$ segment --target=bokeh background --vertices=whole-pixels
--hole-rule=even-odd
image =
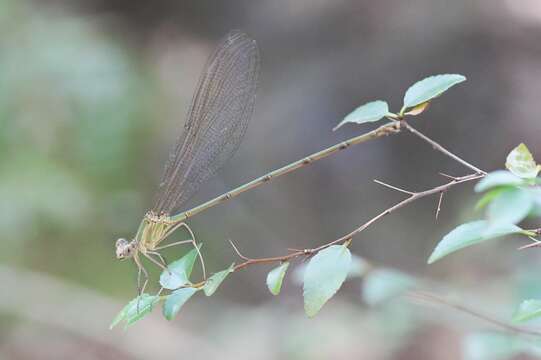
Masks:
[[[116,312],[135,295],[136,273],[134,265],[114,259],[114,241],[119,237],[130,238],[151,202],[170,146],[181,128],[203,64],[220,38],[231,29],[240,28],[259,41],[262,63],[255,114],[239,152],[215,179],[207,183],[188,205],[194,205],[271,170],[371,128],[347,126],[333,133],[330,129],[361,102],[384,98],[398,111],[405,88],[431,73],[462,73],[469,81],[451,90],[413,123],[421,130],[486,171],[502,167],[507,152],[522,141],[541,160],[539,97],[541,90],[541,3],[537,0],[435,0],[387,1],[331,0],[194,1],[56,0],[0,0],[0,357],[7,359],[147,359],[199,358],[246,359],[535,359],[535,352],[516,354],[515,338],[488,323],[452,309],[398,297],[385,305],[370,307],[362,301],[360,279],[347,282],[340,293],[313,319],[306,318],[302,309],[302,290],[289,275],[279,298],[270,296],[264,282],[269,267],[254,267],[230,276],[213,298],[197,297],[190,301],[176,320],[167,323],[158,310],[126,331],[107,329]],[[218,271],[238,260],[226,239],[233,239],[242,252],[251,257],[281,255],[289,248],[313,247],[339,237],[401,199],[402,195],[371,182],[375,178],[412,190],[423,190],[446,181],[437,172],[462,175],[468,172],[407,133],[356,146],[196,216],[189,222],[203,244],[209,270]],[[432,283],[432,291],[507,322],[521,298],[541,296],[538,272],[541,257],[537,251],[516,252],[521,243],[511,238],[474,247],[429,266],[425,261],[439,239],[457,224],[481,216],[472,210],[476,199],[470,184],[455,188],[443,198],[443,209],[437,221],[433,218],[438,198],[424,199],[393,214],[355,238],[351,250],[376,265],[391,268]],[[179,249],[167,253],[178,258]]]

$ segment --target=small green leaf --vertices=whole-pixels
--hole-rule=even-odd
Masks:
[[[524,143],[522,143],[512,150],[507,157],[505,166],[514,174],[519,177],[526,179],[534,179],[537,175],[541,169],[541,165],[537,165],[534,160],[532,155]]]
[[[516,224],[523,220],[531,211],[533,204],[532,194],[525,189],[513,187],[509,187],[492,200],[487,209],[487,214],[488,218],[491,223],[499,223]]]
[[[126,326],[132,325],[132,324],[141,319],[148,314],[153,310],[155,305],[160,301],[160,296],[150,296],[149,298],[142,300],[139,305],[139,309],[137,309],[137,303],[135,308],[132,312],[128,312],[126,319]]]
[[[278,295],[280,292],[283,280],[285,276],[287,270],[289,266],[289,262],[284,262],[279,266],[275,268],[268,273],[266,281],[269,291],[274,295]]]
[[[466,247],[491,239],[511,234],[522,233],[526,233],[522,229],[515,225],[511,224],[490,224],[488,221],[482,220],[472,222],[463,224],[459,226],[446,235],[438,244],[429,258],[428,263],[430,264],[440,259],[449,254]]]
[[[172,320],[180,310],[185,303],[200,289],[189,287],[175,290],[169,295],[167,297],[163,306],[163,313],[164,317],[168,320]]]
[[[439,96],[453,86],[466,80],[464,76],[456,74],[443,74],[428,77],[414,84],[405,92],[404,100],[403,110],[425,103]]]
[[[529,299],[531,300],[526,300],[521,303],[516,311],[513,316],[513,321],[518,322],[522,322],[530,320],[541,316],[541,300]]]
[[[306,314],[310,317],[315,316],[326,302],[338,291],[347,276],[351,266],[351,254],[348,248],[344,245],[333,245],[319,252],[311,259],[306,268],[304,276],[304,306]]]
[[[197,255],[197,250],[194,248],[178,260],[175,261],[168,265],[168,270],[164,270],[161,274],[160,279],[160,283],[163,288],[173,290],[186,285],[190,283],[189,280]]]
[[[204,292],[206,296],[210,296],[213,295],[218,288],[228,275],[233,272],[234,266],[234,262],[228,269],[218,272],[214,274],[209,278],[207,280],[203,288]]]
[[[380,120],[384,117],[389,113],[388,104],[384,101],[378,100],[376,101],[370,102],[363,105],[354,110],[354,111],[345,117],[337,126],[333,128],[333,131],[337,130],[338,128],[347,123],[353,123],[360,124],[370,122],[375,122]]]
[[[363,282],[362,289],[363,300],[369,305],[373,306],[390,300],[412,289],[416,284],[416,280],[411,276],[395,270],[381,268],[370,271],[366,276]]]
[[[159,296],[150,295],[145,293],[131,300],[119,313],[114,319],[110,325],[110,329],[111,329],[125,319],[126,325],[130,325],[139,320],[152,311],[155,304],[160,300]]]
[[[516,186],[524,184],[523,180],[512,173],[508,171],[502,170],[498,170],[488,174],[476,184],[475,189],[476,192],[483,192],[487,190],[495,187],[506,186]]]

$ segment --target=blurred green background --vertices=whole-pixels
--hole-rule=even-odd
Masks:
[[[349,112],[364,101],[387,98],[394,109],[400,108],[403,92],[412,83],[428,75],[447,72],[467,75],[468,81],[436,101],[428,112],[414,122],[419,129],[486,171],[502,167],[507,152],[522,141],[541,160],[539,97],[541,90],[541,3],[536,0],[415,0],[409,1],[307,0],[219,1],[34,0],[0,0],[0,357],[8,359],[167,359],[171,358],[302,359],[535,359],[535,352],[517,355],[515,339],[483,331],[496,329],[488,324],[446,308],[414,304],[401,297],[384,307],[369,307],[360,300],[360,281],[350,281],[314,320],[303,315],[301,289],[288,276],[281,296],[273,299],[264,286],[267,267],[254,268],[232,275],[213,298],[194,298],[174,322],[166,322],[158,311],[125,332],[107,328],[115,313],[136,294],[135,265],[114,259],[114,241],[119,237],[131,238],[152,200],[169,148],[179,132],[203,65],[219,38],[232,29],[241,28],[258,41],[263,62],[255,114],[239,152],[219,175],[203,187],[189,205],[194,205],[269,171],[370,128],[347,126],[334,133],[330,130]],[[410,190],[422,190],[444,182],[437,172],[465,175],[465,170],[418,140],[406,134],[356,146],[195,217],[190,224],[202,243],[210,272],[220,270],[237,260],[226,239],[232,239],[248,257],[282,255],[288,247],[313,247],[339,237],[401,199],[401,195],[371,182],[376,178]],[[433,281],[441,292],[506,321],[521,298],[541,296],[538,278],[539,252],[515,252],[521,244],[511,239],[471,248],[428,267],[425,261],[438,240],[459,222],[475,218],[471,185],[463,185],[446,194],[438,222],[433,218],[438,198],[424,199],[394,214],[358,236],[352,244],[353,252],[375,263]],[[178,257],[178,249],[167,254]]]

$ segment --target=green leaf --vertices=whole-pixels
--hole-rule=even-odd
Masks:
[[[495,197],[489,205],[487,209],[487,214],[488,218],[491,223],[499,223],[516,224],[523,220],[531,211],[533,204],[532,194],[525,189],[519,188],[511,187],[506,189]]]
[[[155,304],[160,300],[159,296],[150,295],[145,293],[131,300],[119,313],[114,319],[110,325],[110,329],[111,329],[125,319],[126,323],[126,326],[130,325],[139,320],[152,311]]]
[[[505,166],[514,174],[519,177],[526,179],[534,179],[537,175],[541,169],[541,165],[537,165],[534,160],[532,155],[524,143],[522,143],[512,150],[507,157]]]
[[[234,265],[236,264],[232,263],[228,269],[218,272],[214,274],[209,278],[207,280],[203,288],[204,292],[206,296],[210,296],[213,295],[218,288],[228,275],[234,271]]]
[[[512,173],[508,171],[502,170],[498,170],[488,174],[476,184],[475,189],[476,192],[482,192],[492,188],[503,186],[516,186],[524,184],[523,180]]]
[[[190,284],[189,278],[193,269],[194,264],[198,253],[196,249],[194,248],[178,260],[175,261],[168,265],[168,270],[164,270],[160,276],[160,283],[163,288],[172,290],[188,284]]]
[[[375,122],[380,120],[384,117],[389,113],[388,104],[384,101],[378,100],[376,101],[370,102],[363,105],[354,110],[354,111],[345,117],[337,126],[333,128],[333,131],[337,130],[338,128],[347,123],[353,123],[360,124],[370,122]]]
[[[289,266],[289,262],[284,262],[279,266],[275,268],[268,273],[266,281],[269,291],[274,295],[278,295],[280,292],[283,280],[285,276],[287,270]]]
[[[530,192],[533,200],[533,204],[532,209],[529,215],[529,216],[536,217],[541,217],[541,188],[532,188],[534,189],[529,189]]]
[[[496,188],[491,190],[484,194],[480,200],[476,203],[475,208],[477,210],[479,210],[483,208],[502,193],[506,191],[509,187],[498,187]]]
[[[363,276],[370,270],[371,266],[365,259],[359,256],[352,254],[351,259],[350,268],[348,272],[347,279],[358,278]],[[308,263],[303,263],[297,266],[296,266],[292,274],[292,281],[298,285],[302,285],[304,281],[304,276]]]
[[[522,229],[515,225],[511,224],[490,224],[488,221],[482,220],[472,222],[463,224],[459,226],[446,235],[438,244],[429,258],[428,263],[430,264],[440,259],[449,254],[466,247],[491,239],[511,234],[524,233]]]
[[[363,276],[370,270],[371,266],[366,260],[361,257],[356,255],[352,255],[351,260],[350,269],[349,269],[347,278],[350,279],[350,278],[361,277]]]
[[[413,288],[416,284],[416,279],[408,275],[398,271],[389,269],[382,268],[370,271],[366,276],[363,282],[362,289],[363,298],[366,303],[373,306],[385,302],[394,298]]]
[[[530,299],[522,302],[519,307],[516,311],[513,316],[513,321],[518,322],[522,322],[530,320],[541,316],[541,300]]]
[[[200,289],[189,287],[175,290],[169,295],[167,297],[163,306],[163,313],[164,317],[168,320],[172,320],[180,310],[185,303]]]
[[[333,245],[317,253],[310,261],[306,268],[304,276],[304,306],[306,314],[310,317],[315,316],[326,302],[337,292],[346,278],[350,269],[351,263],[351,254],[348,248],[344,245]]]
[[[425,103],[439,96],[453,86],[466,80],[464,76],[456,74],[444,74],[442,75],[437,75],[428,77],[412,85],[406,92],[404,98],[403,110]]]

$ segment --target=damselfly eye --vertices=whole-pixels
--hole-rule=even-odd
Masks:
[[[116,247],[122,246],[126,246],[128,243],[128,241],[126,239],[120,238],[116,241]]]

